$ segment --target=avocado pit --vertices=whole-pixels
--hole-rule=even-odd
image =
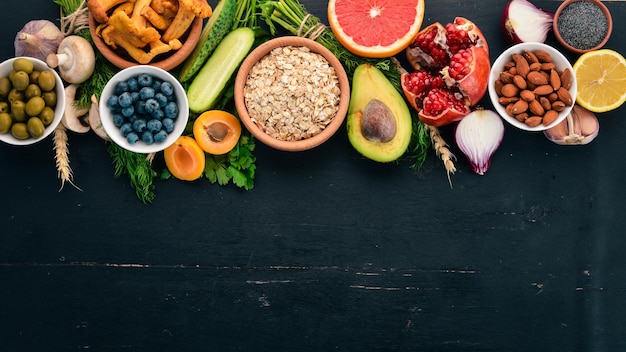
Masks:
[[[386,143],[391,141],[395,137],[397,129],[397,124],[392,112],[388,106],[385,103],[378,99],[371,99],[362,111],[361,125],[360,123],[362,133],[365,138],[370,141]]]

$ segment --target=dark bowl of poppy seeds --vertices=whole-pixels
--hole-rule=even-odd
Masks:
[[[553,25],[553,29],[556,37],[560,44],[564,46],[569,51],[580,54],[603,47],[610,37],[613,25],[611,15],[608,9],[601,1],[595,0],[566,0],[560,5],[555,13]]]

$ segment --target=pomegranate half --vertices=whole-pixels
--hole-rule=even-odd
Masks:
[[[403,74],[401,79],[404,93],[411,106],[419,112],[419,117],[422,122],[436,126],[443,126],[459,120],[471,112],[470,108],[479,102],[487,91],[490,68],[489,50],[485,37],[479,28],[471,21],[462,17],[456,17],[452,23],[448,23],[445,27],[439,22],[434,23],[419,32],[415,39],[406,49],[407,60],[414,70]]]

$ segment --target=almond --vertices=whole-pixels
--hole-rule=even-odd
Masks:
[[[571,95],[568,90],[563,87],[562,87],[557,90],[557,93],[559,100],[566,104],[567,106],[571,106],[573,104],[573,100]]]
[[[527,90],[522,90],[520,93],[520,98],[528,102],[533,100],[535,99],[535,95],[532,91],[525,89]]]
[[[514,118],[521,122],[523,122],[529,117],[528,113],[524,113],[526,112],[522,113],[521,113],[514,116]]]
[[[551,109],[555,111],[560,112],[564,110],[566,105],[565,104],[564,102],[558,100],[554,102],[553,101],[551,108]]]
[[[514,75],[510,74],[508,71],[504,71],[500,73],[499,78],[502,82],[506,84],[514,82],[513,81]]]
[[[530,71],[526,77],[528,81],[534,84],[539,85],[544,85],[548,84],[548,81],[544,75],[539,72],[535,71]]]
[[[531,100],[533,101],[528,102],[528,108],[531,113],[538,116],[543,116],[545,112],[545,110],[539,101],[535,100]]]
[[[515,84],[519,89],[523,90],[527,88],[527,82],[522,76],[518,74],[519,75],[515,75],[513,79],[513,84]]]
[[[552,105],[548,98],[544,97],[546,96],[541,96],[539,99],[539,101],[544,109],[546,111],[551,109]]]
[[[530,64],[529,68],[531,72],[532,71],[540,71],[541,69],[541,64],[539,62],[535,62],[535,63]]]
[[[502,95],[506,97],[513,97],[517,96],[519,92],[519,88],[513,84],[511,83],[507,83],[509,84],[505,84],[502,88]]]
[[[569,68],[565,68],[560,74],[561,86],[565,88],[566,89],[570,89],[573,79],[571,70]]]
[[[524,120],[524,122],[525,124],[530,127],[535,127],[541,124],[543,119],[541,116],[531,116]]]
[[[500,96],[502,95],[501,90],[504,85],[504,84],[500,79],[496,79],[494,83],[494,88],[498,96]]]
[[[518,101],[514,103],[511,109],[511,112],[515,115],[525,112],[529,107],[529,103],[524,100],[518,100]]]
[[[526,77],[530,71],[529,64],[523,56],[519,54],[515,53],[513,55],[512,53],[512,58],[516,65],[517,70],[517,74],[521,75],[522,77],[526,78]]]
[[[541,85],[534,89],[534,94],[542,96],[548,95],[555,91],[551,88],[553,87],[547,84],[543,84],[545,85]]]
[[[561,86],[561,81],[560,77],[558,73],[555,69],[551,69],[553,70],[550,70],[550,74],[549,78],[550,84],[553,88],[554,90],[558,90]]]
[[[537,58],[538,58],[539,62],[545,63],[548,62],[552,62],[552,60],[551,55],[547,52],[543,50],[535,50],[534,53]]]
[[[542,63],[541,66],[541,70],[545,71],[549,71],[553,69],[556,69],[556,65],[554,63],[550,62],[546,63]]]
[[[530,65],[535,64],[533,63],[538,63],[539,61],[537,57],[532,51],[526,50],[522,52],[522,54],[529,64]]]
[[[549,110],[543,115],[543,119],[542,124],[545,126],[547,126],[551,124],[556,120],[558,116],[558,112],[554,110]]]
[[[501,105],[506,106],[513,103],[517,102],[520,99],[517,97],[507,97],[501,96],[498,100]]]

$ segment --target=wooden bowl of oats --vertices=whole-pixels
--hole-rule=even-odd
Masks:
[[[264,144],[278,150],[289,151],[303,151],[316,147],[328,140],[341,126],[346,116],[350,97],[350,90],[348,77],[341,63],[327,48],[312,40],[295,36],[286,36],[273,39],[262,44],[250,53],[243,62],[236,77],[234,96],[237,111],[242,122],[251,134]]]

